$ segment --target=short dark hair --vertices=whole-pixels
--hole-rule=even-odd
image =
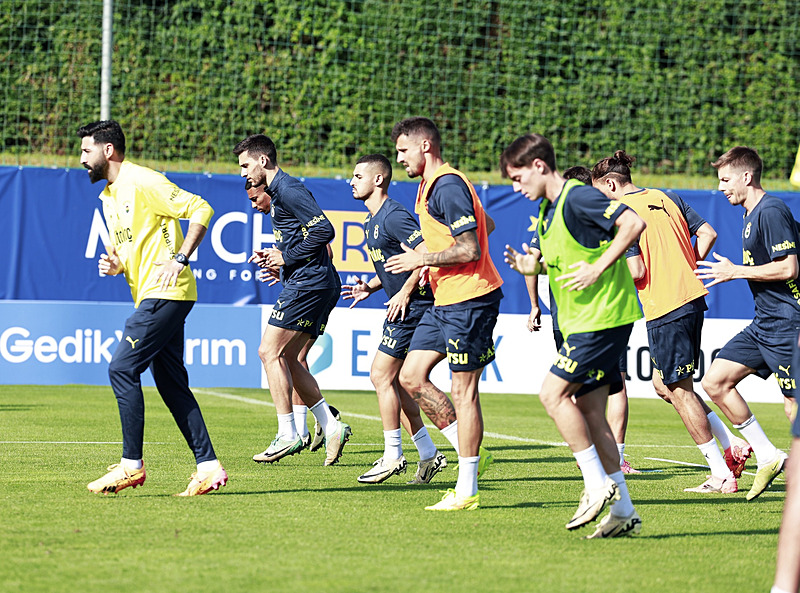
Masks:
[[[566,179],[575,179],[587,185],[592,185],[592,173],[587,167],[581,166],[574,166],[567,169],[563,172],[563,177]]]
[[[422,137],[429,140],[434,145],[441,148],[441,136],[439,130],[432,120],[424,117],[417,116],[404,119],[397,123],[392,129],[391,138],[394,143],[401,135]]]
[[[736,169],[751,171],[754,183],[760,183],[763,167],[763,161],[755,149],[745,146],[736,146],[725,153],[710,165],[716,169],[726,166],[730,166]]]
[[[508,178],[507,169],[509,167],[521,168],[530,166],[535,158],[543,161],[552,171],[556,171],[556,162],[554,148],[548,139],[539,134],[526,134],[515,139],[503,152],[500,159],[500,167],[501,173],[504,178]]]
[[[110,143],[114,147],[115,151],[121,155],[125,155],[126,143],[124,134],[119,123],[114,120],[103,120],[93,122],[80,127],[77,132],[79,138],[91,137],[95,143]]]
[[[608,157],[600,160],[592,169],[592,179],[597,180],[607,176],[611,176],[623,183],[632,183],[630,168],[635,161],[635,157],[629,155],[623,150],[617,150],[612,157]]]
[[[247,151],[252,156],[256,156],[265,155],[273,165],[277,166],[277,151],[274,142],[267,136],[263,134],[255,134],[247,137],[236,145],[232,152],[237,156]]]
[[[366,163],[371,165],[375,165],[379,168],[379,172],[383,175],[385,181],[385,185],[388,185],[392,178],[392,169],[390,161],[384,155],[375,153],[376,154],[369,154],[361,157],[356,164]]]

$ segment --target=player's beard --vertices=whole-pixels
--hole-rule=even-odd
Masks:
[[[108,160],[104,159],[102,161],[94,165],[84,165],[87,169],[91,183],[95,183],[99,181],[107,179],[109,164]]]

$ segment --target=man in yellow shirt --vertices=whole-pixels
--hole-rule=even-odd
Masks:
[[[184,323],[197,298],[195,280],[187,261],[205,235],[213,210],[201,197],[182,190],[160,173],[125,160],[125,137],[118,123],[109,120],[90,123],[77,130],[81,141],[81,163],[87,170],[92,184],[102,180],[107,182],[100,196],[111,242],[99,259],[99,274],[106,276],[124,274],[132,293],[136,310],[126,322],[123,335],[109,366],[110,382],[118,402],[123,434],[123,452],[121,462],[110,466],[108,473],[87,485],[91,492],[108,494],[143,484],[146,476],[142,458],[144,422],[144,403],[140,376],[149,366],[160,395],[168,407],[196,458],[197,470],[191,477],[187,489],[176,496],[198,496],[225,485],[228,477],[216,456],[198,404],[189,387],[187,370],[184,365]],[[179,218],[189,218],[190,224],[185,240],[179,224]]]

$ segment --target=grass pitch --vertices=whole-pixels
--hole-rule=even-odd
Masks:
[[[237,389],[196,390],[219,457],[231,479],[220,492],[187,500],[170,496],[184,489],[195,464],[164,404],[152,388],[146,390],[145,460],[148,480],[142,487],[107,496],[89,494],[85,486],[121,457],[120,432],[116,401],[108,387],[0,386],[0,591],[34,591],[247,591],[314,592],[393,591],[425,592],[512,591],[721,591],[768,590],[773,578],[776,544],[784,498],[782,477],[755,502],[744,501],[756,464],[751,461],[735,495],[684,494],[683,488],[701,484],[708,470],[691,465],[703,460],[674,411],[662,401],[631,399],[627,454],[632,465],[647,472],[627,480],[644,527],[640,536],[607,541],[583,541],[592,528],[569,533],[564,527],[576,507],[583,483],[573,458],[535,396],[484,395],[482,399],[487,435],[484,441],[496,460],[480,483],[482,508],[476,512],[432,513],[422,509],[440,498],[438,490],[454,485],[456,456],[437,431],[430,431],[452,465],[427,486],[406,486],[419,457],[406,434],[403,439],[410,472],[378,485],[359,485],[355,479],[382,454],[382,436],[374,393],[328,392],[325,397],[340,409],[355,433],[338,465],[325,469],[322,451],[302,453],[272,465],[257,465],[249,458],[266,447],[276,431],[276,419],[266,391]],[[788,451],[791,437],[781,405],[763,404],[751,406],[775,444]]]

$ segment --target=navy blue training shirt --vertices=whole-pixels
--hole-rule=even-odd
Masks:
[[[270,216],[277,247],[282,253],[285,263],[280,272],[280,279],[284,286],[312,290],[334,288],[337,284],[335,277],[337,273],[333,267],[327,252],[327,245],[334,237],[335,233],[332,225],[323,212],[310,192],[301,182],[279,169],[266,191],[271,197]]]

